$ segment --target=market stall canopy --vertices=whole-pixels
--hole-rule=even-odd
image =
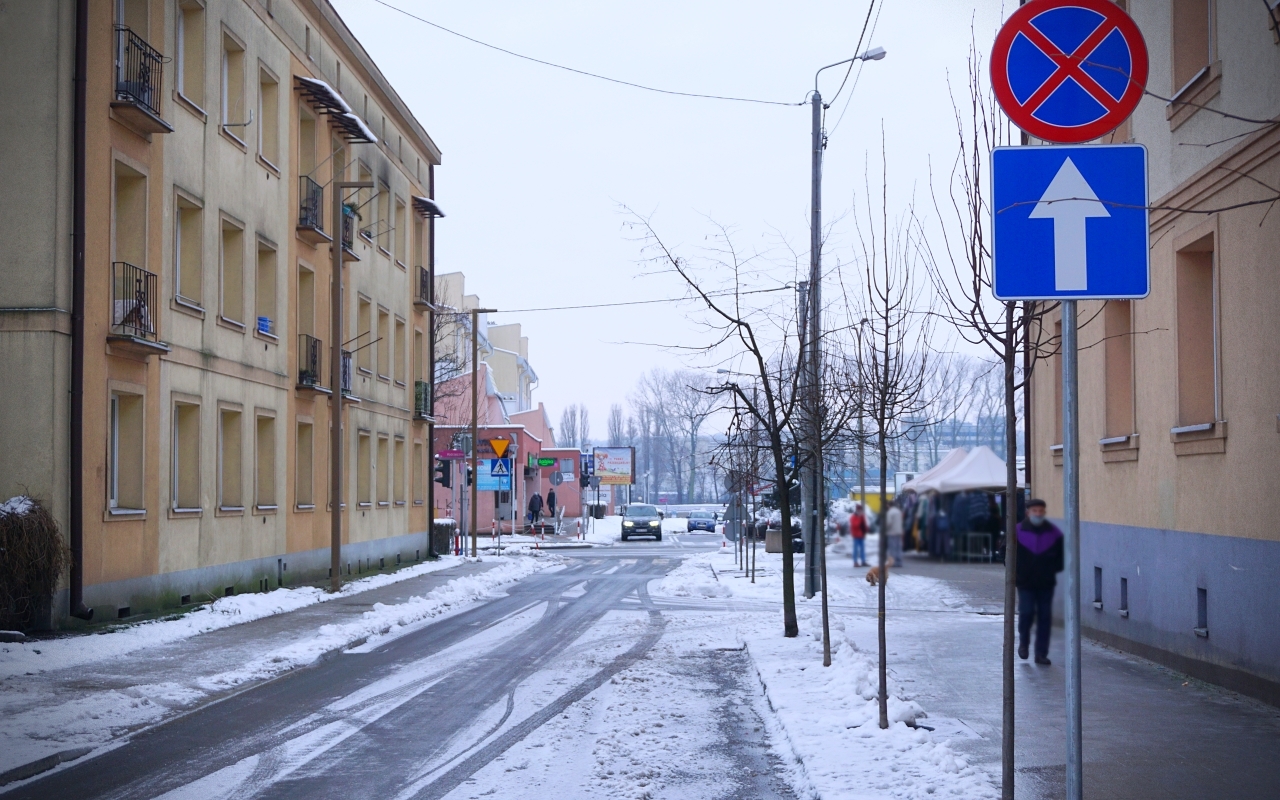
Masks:
[[[912,482],[917,491],[937,491],[941,494],[966,491],[984,491],[997,492],[1005,490],[1007,481],[1006,462],[998,457],[991,449],[985,446],[978,446],[945,470],[933,470]],[[939,467],[945,466],[940,462]]]
[[[922,492],[928,489],[920,487],[922,482],[946,473],[958,464],[969,454],[965,448],[961,447],[947,452],[938,463],[912,480],[903,484],[900,491],[914,490],[918,492]]]

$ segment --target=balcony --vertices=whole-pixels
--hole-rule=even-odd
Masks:
[[[417,380],[415,383],[415,393],[414,420],[431,420],[431,391],[432,387],[429,381]]]
[[[357,213],[350,205],[343,205],[342,247],[345,261],[360,261],[354,250],[354,238],[356,226]]]
[[[116,26],[116,70],[114,99],[111,104],[117,115],[133,126],[147,133],[170,133],[174,129],[161,116],[162,83],[164,56],[148,44],[129,28]]]
[[[169,352],[169,347],[158,340],[155,320],[158,279],[155,274],[126,262],[114,262],[112,266],[112,305],[111,328],[107,339],[113,346],[127,352],[145,356]]]
[[[341,390],[343,398],[348,402],[360,403],[360,398],[354,395],[352,384],[352,352],[344,349],[342,353],[341,378]]]
[[[429,271],[424,267],[418,266],[418,280],[415,288],[414,303],[415,307],[424,308],[429,308],[431,304],[430,301],[431,296],[430,275]]]
[[[301,333],[298,337],[298,367],[297,390],[302,391],[330,394],[328,390],[323,387],[322,372],[322,357],[323,345],[322,341],[313,336]]]
[[[323,230],[323,188],[308,176],[302,176],[300,180],[300,202],[299,217],[296,230],[299,238],[313,245],[331,242],[333,238]]]

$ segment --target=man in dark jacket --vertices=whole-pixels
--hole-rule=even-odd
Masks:
[[[1027,517],[1017,526],[1017,550],[1016,583],[1019,599],[1018,617],[1020,638],[1018,653],[1023,660],[1028,657],[1030,634],[1033,620],[1036,624],[1035,663],[1049,666],[1048,652],[1052,621],[1052,602],[1056,584],[1056,574],[1064,569],[1064,548],[1062,531],[1045,518],[1046,504],[1044,500],[1034,499],[1027,504]]]
[[[557,500],[554,488],[553,488],[548,491],[546,502],[548,516],[554,519],[556,515],[556,510]]]
[[[535,492],[529,498],[527,507],[529,516],[530,523],[536,526],[539,521],[543,507],[543,499],[541,495]]]

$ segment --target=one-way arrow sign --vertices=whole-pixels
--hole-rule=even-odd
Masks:
[[[994,295],[1001,300],[1142,298],[1149,293],[1149,270],[1146,151],[1141,145],[1089,146],[1065,147],[1046,146],[998,148],[992,158],[993,235],[994,239],[993,281]]]

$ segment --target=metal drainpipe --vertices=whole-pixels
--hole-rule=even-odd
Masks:
[[[86,146],[88,0],[76,0],[73,149],[73,254],[71,335],[71,356],[69,484],[70,503],[69,534],[71,555],[69,611],[72,616],[89,621],[94,612],[83,603],[83,436],[85,276]]]
[[[437,557],[434,546],[435,478],[435,451],[434,447],[435,425],[434,419],[435,371],[435,342],[436,328],[434,283],[435,273],[435,226],[436,218],[433,214],[427,221],[428,242],[427,259],[428,282],[427,295],[427,365],[424,376],[428,383],[427,430],[427,451],[426,456],[428,472],[426,501],[427,505],[428,559]],[[435,188],[434,165],[428,164],[428,197],[434,201]],[[451,461],[448,466],[451,473],[454,467]]]

